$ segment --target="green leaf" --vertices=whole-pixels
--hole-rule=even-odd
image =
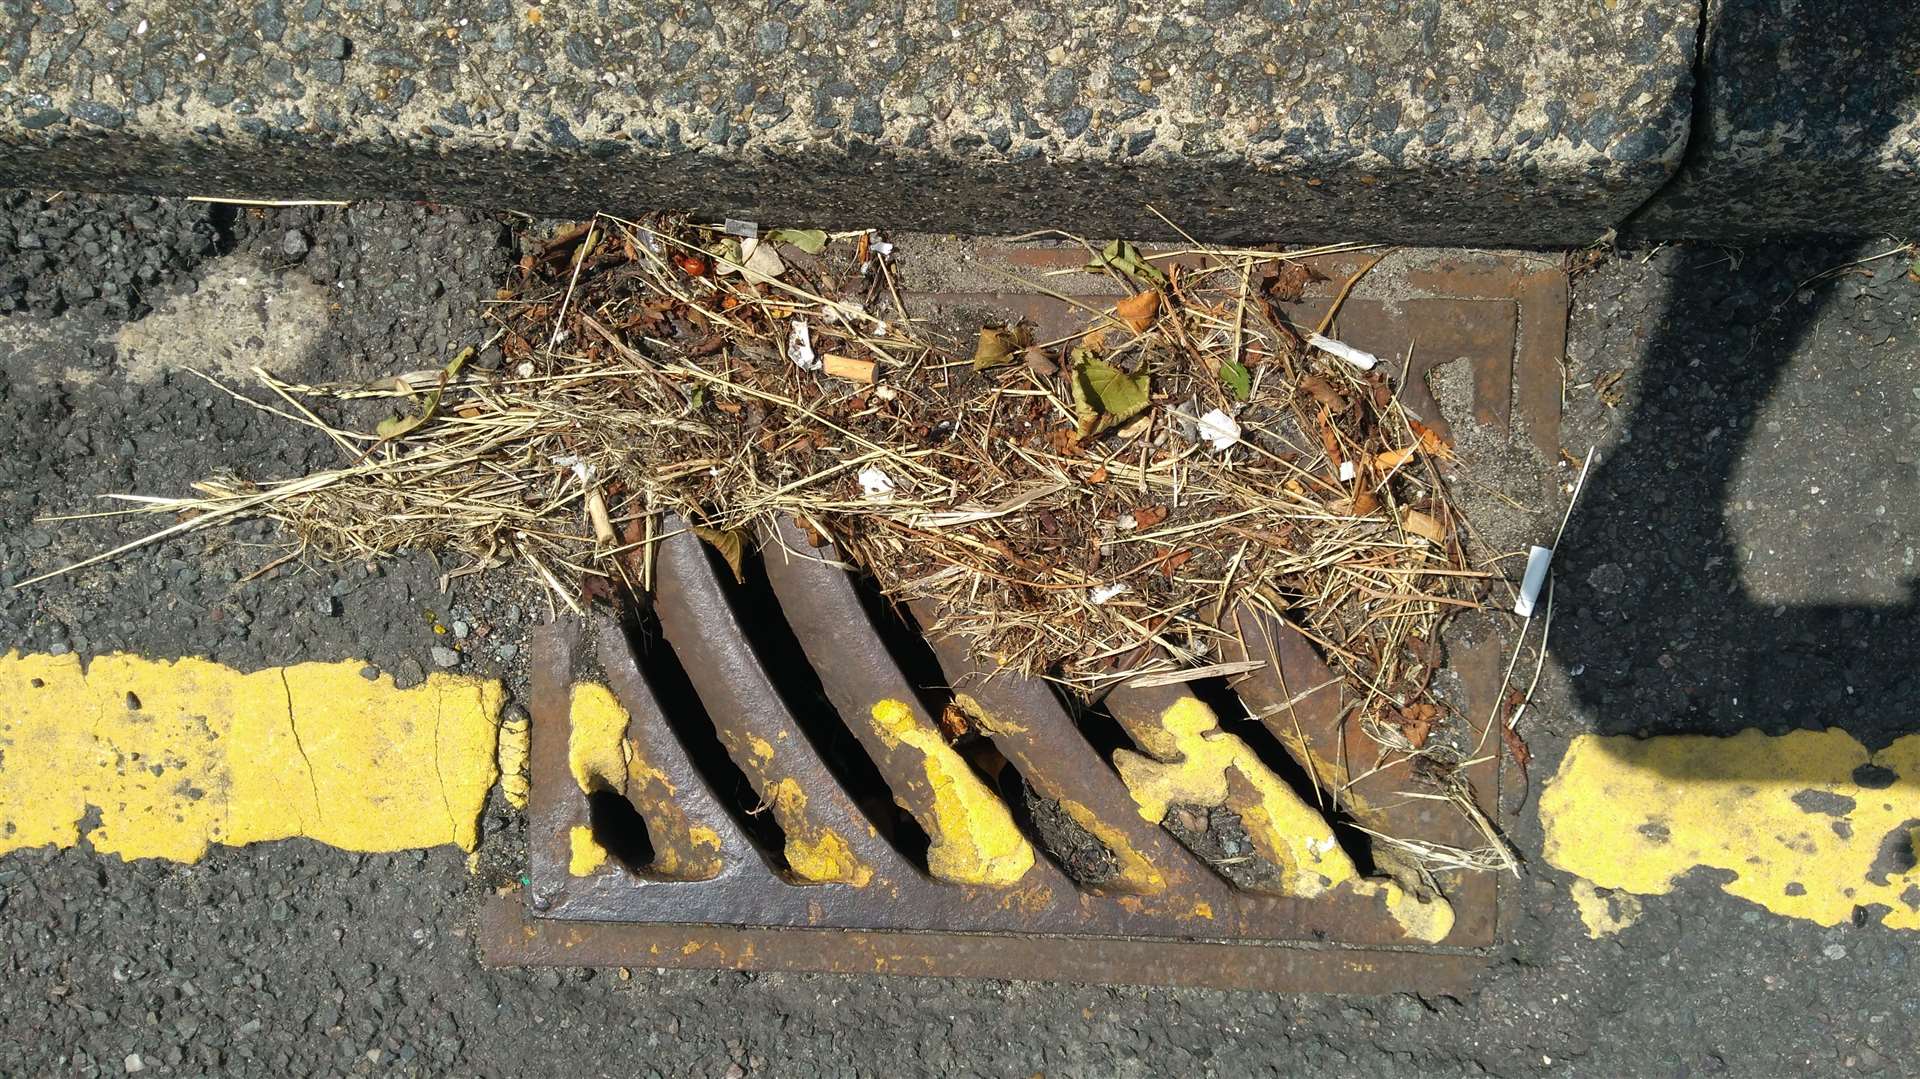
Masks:
[[[720,530],[705,526],[694,525],[691,531],[718,551],[730,569],[737,583],[744,583],[743,564],[745,549],[745,533],[740,530]]]
[[[1165,275],[1141,256],[1137,248],[1129,242],[1122,240],[1113,240],[1084,268],[1092,273],[1107,268],[1111,268],[1123,274],[1139,286],[1165,286],[1166,280]]]
[[[790,244],[809,254],[821,254],[828,242],[828,234],[822,229],[774,229],[768,235],[768,239],[774,242],[781,242]]]
[[[1074,403],[1081,437],[1089,437],[1125,421],[1145,410],[1149,403],[1149,376],[1144,372],[1131,375],[1093,356],[1089,350],[1079,349],[1074,352],[1075,366],[1073,384]]]
[[[1245,366],[1237,361],[1228,361],[1220,368],[1220,375],[1223,381],[1228,387],[1236,400],[1245,401],[1250,396],[1251,382],[1250,373]]]
[[[447,384],[457,376],[466,363],[475,353],[474,346],[467,346],[454,356],[443,369],[443,374],[427,398],[422,412],[413,416],[392,416],[376,425],[376,435],[383,439],[399,438],[418,428],[435,414]]]

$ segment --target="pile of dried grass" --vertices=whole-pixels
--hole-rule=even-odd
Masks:
[[[886,246],[869,233],[778,232],[748,239],[671,218],[633,222],[604,216],[535,245],[492,310],[505,363],[485,372],[466,361],[368,386],[273,386],[285,417],[326,430],[350,461],[340,469],[263,486],[230,479],[202,484],[198,500],[144,500],[146,510],[191,513],[161,537],[242,513],[278,517],[323,557],[377,557],[404,548],[454,550],[471,559],[457,574],[518,562],[568,606],[619,581],[646,590],[662,514],[677,513],[729,554],[778,514],[835,538],[889,596],[943,612],[931,632],[960,634],[1005,666],[1091,688],[1120,677],[1206,667],[1218,660],[1221,613],[1247,603],[1302,628],[1354,690],[1367,723],[1403,733],[1416,751],[1440,710],[1429,689],[1439,623],[1485,588],[1436,465],[1450,449],[1395,400],[1383,363],[1369,371],[1307,342],[1310,328],[1289,326],[1273,304],[1299,295],[1307,253],[1201,248],[1147,257],[1124,243],[1088,250],[1092,265],[1134,292],[1110,309],[1084,305],[1088,329],[1068,340],[1032,341],[1030,327],[987,327],[961,350],[936,347],[899,298]],[[370,434],[326,425],[301,402],[312,396],[391,398],[403,411]]]

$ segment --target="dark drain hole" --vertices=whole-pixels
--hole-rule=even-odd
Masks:
[[[1223,677],[1198,680],[1187,684],[1188,691],[1214,711],[1222,729],[1241,738],[1264,764],[1290,786],[1305,803],[1318,809],[1327,820],[1337,841],[1363,876],[1373,875],[1376,869],[1371,848],[1371,839],[1344,808],[1334,808],[1331,792],[1317,786],[1315,778],[1262,723],[1251,718],[1249,710]]]
[[[855,573],[853,583],[872,627],[915,692],[919,702],[931,717],[940,717],[952,698],[951,686],[922,628],[907,607],[894,604],[883,595],[870,576]]]
[[[707,545],[702,545],[721,578],[736,620],[799,728],[829,768],[835,780],[879,832],[907,859],[924,868],[930,840],[912,816],[898,807],[883,777],[832,705],[783,613],[757,553],[743,559],[744,584],[732,585],[732,572]]]
[[[653,863],[655,854],[644,819],[626,796],[607,788],[600,788],[588,794],[589,824],[594,840],[615,860],[630,872],[642,873]]]
[[[771,813],[762,811],[759,796],[720,742],[714,726],[673,651],[666,643],[650,605],[624,604],[622,626],[629,649],[667,724],[714,795],[743,833],[775,868],[785,871],[785,835]]]

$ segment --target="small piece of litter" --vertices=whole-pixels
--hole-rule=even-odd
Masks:
[[[1095,605],[1103,605],[1118,596],[1128,591],[1128,585],[1116,582],[1100,586],[1092,590],[1089,597],[1091,603]]]
[[[758,239],[758,225],[755,221],[727,218],[723,222],[723,233],[746,239]]]
[[[1202,416],[1198,421],[1197,430],[1199,438],[1209,443],[1214,451],[1225,451],[1240,440],[1242,429],[1235,419],[1220,409],[1216,408]]]
[[[1355,478],[1357,471],[1355,463],[1349,459],[1341,462],[1339,469],[1339,477],[1341,482],[1350,482]]]
[[[811,345],[810,328],[804,320],[796,319],[792,324],[787,344],[788,356],[795,365],[809,371],[819,371],[822,366]]]
[[[1521,617],[1531,617],[1548,573],[1553,553],[1551,549],[1535,545],[1531,547],[1520,591],[1513,608],[1514,613]]]
[[[876,366],[875,362],[842,355],[829,353],[823,357],[824,371],[828,376],[863,383],[870,384],[875,381]]]
[[[872,243],[870,249],[871,253],[883,257],[890,256],[894,250],[894,246],[891,242],[880,240]]]
[[[1371,370],[1380,361],[1371,354],[1348,345],[1313,332],[1308,332],[1307,339],[1312,346],[1348,362],[1363,371]]]
[[[888,474],[877,466],[868,466],[857,475],[866,498],[871,501],[880,502],[891,502],[896,487]]]

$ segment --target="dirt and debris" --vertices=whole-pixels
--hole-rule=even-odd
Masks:
[[[1039,339],[1030,325],[982,327],[969,356],[935,346],[900,299],[887,246],[873,234],[778,230],[746,236],[664,215],[634,222],[606,216],[523,238],[510,283],[487,308],[494,336],[433,369],[358,384],[288,385],[262,373],[273,396],[257,406],[326,433],[347,464],[269,485],[230,475],[199,483],[201,498],[140,501],[137,511],[178,515],[160,538],[246,515],[278,518],[321,558],[374,558],[421,547],[466,560],[448,578],[517,564],[567,606],[650,589],[653,544],[683,520],[736,565],[779,515],[833,540],[894,599],[940,612],[928,632],[958,635],[999,665],[1091,692],[1122,679],[1217,664],[1231,613],[1250,609],[1299,628],[1347,682],[1367,726],[1393,730],[1410,750],[1447,705],[1430,691],[1441,621],[1479,603],[1491,578],[1438,470],[1452,447],[1398,403],[1389,362],[1363,363],[1319,326],[1293,326],[1275,306],[1311,279],[1296,260],[1349,246],[1288,252],[1204,247],[1148,255],[1121,240],[1088,250],[1088,271],[1108,274],[1130,291],[1108,308],[1080,302],[1087,324],[1069,337]],[[370,432],[328,424],[308,401],[377,406]]]

